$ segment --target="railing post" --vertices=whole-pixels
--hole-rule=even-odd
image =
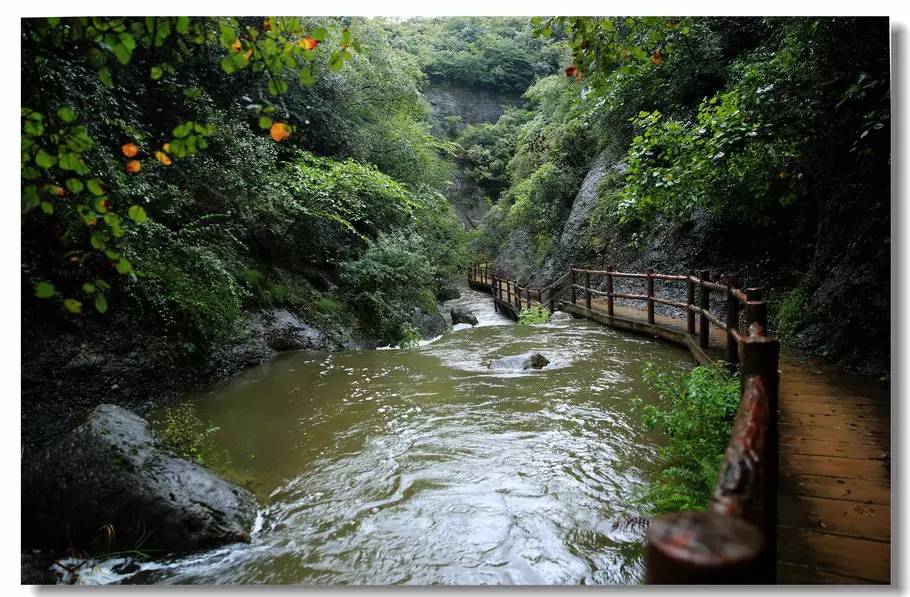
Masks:
[[[762,566],[765,547],[763,535],[757,527],[741,519],[709,511],[683,511],[661,516],[651,521],[647,534],[645,560],[647,584],[758,584],[764,582]]]
[[[529,308],[531,307],[531,291],[528,287],[528,289],[526,289],[526,307]]]
[[[761,288],[750,288],[745,290],[747,301],[745,309],[746,315],[746,333],[752,335],[767,335],[767,305],[763,300],[763,292]]]
[[[607,304],[608,310],[608,315],[613,317],[614,313],[614,296],[613,277],[612,272],[615,271],[615,266],[608,266],[607,281],[607,290],[608,300]]]
[[[585,271],[585,304],[587,309],[591,310],[591,303],[590,280],[590,272]]]
[[[767,545],[767,550],[764,574],[767,582],[773,582],[776,577],[777,545],[777,516],[779,461],[778,411],[779,397],[779,363],[780,345],[778,339],[768,336],[745,336],[739,348],[740,370],[741,382],[744,388],[748,377],[759,377],[764,384],[768,403],[768,432],[765,457],[767,464],[762,497],[764,503],[762,527]]]
[[[655,322],[654,307],[654,303],[653,299],[654,295],[654,277],[653,279],[654,269],[649,267],[646,271],[646,283],[647,305],[647,315],[648,321],[651,325]]]
[[[549,308],[551,313],[555,312],[555,308],[554,291],[552,284],[548,289]]]
[[[704,313],[710,309],[710,289],[699,283],[700,291],[700,299],[699,306],[704,312],[699,315],[699,344],[701,348],[707,348],[709,345],[709,321],[707,317]],[[702,270],[699,274],[699,278],[701,282],[706,281],[710,279],[710,275],[708,270]]]
[[[689,270],[687,276],[687,326],[687,332],[694,335],[696,331],[695,322],[695,313],[692,309],[695,301],[695,284],[692,279],[695,275],[695,271]]]
[[[574,306],[576,303],[576,290],[575,285],[576,281],[575,274],[575,270],[574,266],[570,268],[570,301]]]
[[[738,348],[734,332],[738,331],[739,309],[739,301],[733,293],[733,291],[738,285],[738,279],[734,276],[727,279],[726,312],[726,324],[727,328],[726,341],[726,359],[729,364],[734,365],[739,361],[738,356]]]

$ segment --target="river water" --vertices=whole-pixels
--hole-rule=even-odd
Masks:
[[[459,325],[437,340],[413,349],[366,350],[338,353],[290,352],[197,395],[188,396],[200,418],[220,428],[213,436],[218,451],[210,459],[220,473],[254,491],[262,507],[251,542],[145,567],[144,582],[176,583],[547,584],[639,583],[643,576],[641,515],[647,508],[633,499],[644,483],[655,478],[660,436],[645,429],[630,402],[634,396],[653,402],[655,394],[641,383],[641,366],[646,360],[680,371],[692,366],[687,351],[568,317],[536,326],[517,325],[493,312],[490,296],[463,288],[462,298],[445,304],[466,306],[479,317],[478,327]],[[492,359],[537,350],[551,361],[543,370],[517,373],[491,372]]]

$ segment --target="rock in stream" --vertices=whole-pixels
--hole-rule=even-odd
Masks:
[[[549,364],[549,360],[539,353],[530,352],[524,354],[504,357],[496,360],[491,363],[490,368],[494,370],[507,370],[518,371],[530,369],[540,369]]]
[[[146,420],[118,406],[104,403],[91,411],[85,422],[67,434],[57,443],[39,452],[22,464],[22,547],[61,550],[72,547],[90,552],[140,549],[151,553],[192,551],[232,542],[249,542],[257,508],[254,495],[202,467],[168,452],[152,434]]]

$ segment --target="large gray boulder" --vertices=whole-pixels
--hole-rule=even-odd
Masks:
[[[549,360],[539,353],[530,352],[524,354],[504,357],[496,360],[491,363],[490,368],[494,370],[503,370],[518,371],[530,369],[540,369],[549,364]]]
[[[75,548],[93,553],[135,549],[166,553],[192,551],[233,542],[249,542],[257,507],[255,499],[248,491],[228,482],[206,469],[166,451],[153,435],[144,419],[116,405],[103,404],[92,410],[85,422],[22,465],[22,547],[57,549]]]
[[[477,325],[478,321],[475,315],[470,311],[461,307],[453,307],[450,311],[451,317],[453,324],[464,323],[472,325]]]

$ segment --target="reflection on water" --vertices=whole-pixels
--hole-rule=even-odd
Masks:
[[[253,490],[262,504],[262,526],[249,545],[235,545],[173,562],[150,574],[149,581],[184,583],[524,583],[634,583],[642,580],[641,528],[628,521],[643,509],[631,502],[637,487],[653,477],[658,437],[646,431],[628,404],[632,396],[654,399],[640,381],[641,362],[648,360],[679,368],[690,367],[687,353],[662,344],[612,331],[590,322],[568,319],[537,326],[517,326],[494,314],[489,296],[465,289],[457,302],[476,312],[480,325],[451,331],[437,341],[416,349],[331,353],[291,352],[197,396],[191,396],[200,417],[220,427],[214,439],[230,456],[219,472]],[[492,359],[536,349],[551,361],[544,370],[505,374],[488,370]]]

